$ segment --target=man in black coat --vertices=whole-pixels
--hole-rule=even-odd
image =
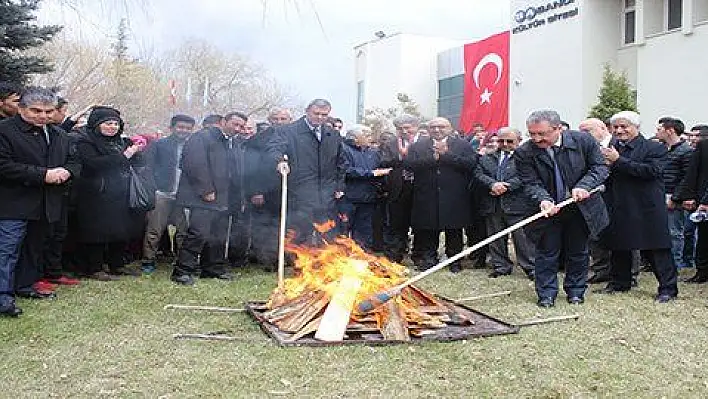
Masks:
[[[385,193],[386,197],[385,218],[383,229],[384,252],[387,258],[394,262],[401,262],[408,253],[409,241],[409,231],[411,227],[411,212],[413,197],[413,183],[414,177],[412,171],[404,169],[404,161],[407,157],[410,146],[418,141],[419,118],[405,114],[394,119],[393,123],[396,129],[396,135],[383,142],[380,148],[381,158],[381,168],[393,168],[385,178]]]
[[[597,236],[608,225],[608,214],[601,195],[590,195],[589,191],[602,184],[607,177],[609,172],[599,147],[595,140],[589,135],[575,131],[562,130],[560,117],[557,112],[549,110],[533,111],[527,119],[527,126],[531,140],[520,146],[513,155],[522,184],[533,205],[548,214],[548,218],[540,220],[528,226],[527,233],[536,246],[535,281],[539,307],[553,307],[558,290],[557,274],[562,252],[564,256],[566,273],[563,285],[569,303],[580,304],[584,302],[589,259],[588,252],[588,240],[590,236]],[[561,210],[555,205],[571,195],[577,202]]]
[[[184,147],[181,161],[182,171],[177,196],[177,204],[189,210],[189,226],[170,279],[178,284],[189,285],[194,284],[194,276],[209,278],[229,279],[233,278],[226,270],[225,248],[229,225],[229,216],[233,179],[235,175],[234,144],[234,135],[245,126],[245,117],[241,114],[233,113],[229,115],[235,128],[226,130],[213,126],[193,134]],[[200,263],[200,256],[204,250],[203,256]]]
[[[466,140],[452,136],[452,127],[447,119],[438,117],[431,120],[428,125],[430,136],[421,139],[412,145],[404,162],[405,166],[413,171],[413,199],[411,220],[414,231],[414,259],[419,270],[426,270],[438,263],[439,233],[445,231],[445,254],[450,257],[462,251],[463,247],[462,229],[471,223],[472,209],[471,198],[468,188],[468,183],[472,177],[479,157]],[[461,272],[461,264],[459,260],[449,267],[452,272]]]
[[[79,173],[79,164],[70,156],[68,135],[50,125],[57,99],[53,92],[45,88],[31,87],[25,90],[20,98],[18,115],[0,122],[0,206],[0,316],[18,316],[22,311],[14,305],[14,295],[35,298],[50,297],[32,288],[41,276],[40,261],[48,225],[59,220],[61,216],[66,183]]]
[[[176,205],[176,195],[181,176],[180,161],[185,144],[194,129],[195,121],[191,116],[178,114],[172,117],[170,121],[170,135],[151,144],[147,153],[147,161],[154,178],[156,189],[156,195],[155,208],[147,214],[146,230],[143,241],[143,255],[142,268],[144,272],[149,273],[155,270],[155,261],[161,238],[170,222],[176,226],[176,252],[178,252],[186,234],[187,224],[184,208]]]
[[[17,114],[19,107],[19,101],[22,90],[22,86],[12,82],[0,81],[0,120],[11,118]]]
[[[610,294],[629,291],[631,287],[632,250],[641,250],[648,259],[659,284],[656,300],[663,303],[675,298],[678,292],[677,285],[677,271],[672,261],[671,252],[671,238],[669,234],[666,203],[663,180],[663,168],[667,150],[664,145],[645,139],[639,132],[639,115],[631,111],[624,111],[614,115],[611,119],[614,132],[614,138],[609,148],[603,150],[604,157],[611,170],[610,177],[607,182],[607,191],[605,195],[610,216],[610,223],[603,235],[604,244],[611,250],[611,281],[606,288],[597,292]]]
[[[696,148],[690,161],[686,176],[678,191],[678,199],[683,202],[683,207],[690,211],[695,211],[698,209],[704,211],[708,210],[708,140],[701,140],[696,143]],[[698,234],[696,242],[696,255],[695,259],[696,267],[696,271],[695,275],[685,281],[689,283],[702,284],[708,282],[708,222],[696,223]]]
[[[272,165],[276,164],[280,173],[289,173],[288,182],[288,222],[295,232],[297,243],[312,243],[314,227],[312,223],[322,223],[330,220],[335,221],[337,217],[336,201],[344,196],[344,175],[339,164],[340,147],[342,140],[341,135],[323,126],[331,110],[331,105],[327,100],[317,99],[311,102],[306,109],[306,115],[294,122],[277,129],[272,139],[268,144],[268,150]],[[287,155],[288,161],[282,163],[283,155]],[[330,230],[328,237],[332,236],[334,232]]]
[[[286,125],[292,122],[292,118],[288,110],[279,108],[271,110],[268,120],[270,126],[260,131],[243,143],[245,160],[244,179],[245,185],[244,190],[248,208],[251,215],[251,248],[256,259],[266,270],[274,271],[277,264],[278,236],[279,217],[281,202],[281,186],[280,175],[272,166],[267,150],[268,143],[272,140],[277,127]]]
[[[521,140],[521,134],[518,130],[510,128],[501,128],[498,133],[499,150],[481,157],[475,172],[475,177],[479,185],[486,189],[486,195],[482,197],[479,206],[479,213],[486,218],[488,235],[492,235],[518,222],[525,217],[534,213],[535,209],[530,206],[517,172],[515,162],[512,157]],[[535,248],[522,229],[518,229],[512,233],[515,255],[519,265],[529,279],[534,280],[534,268]],[[488,277],[495,278],[512,273],[513,265],[508,252],[508,237],[504,237],[490,244],[491,263],[494,269]]]

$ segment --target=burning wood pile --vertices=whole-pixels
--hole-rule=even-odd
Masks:
[[[358,303],[381,291],[405,281],[408,271],[404,266],[389,261],[385,258],[368,254],[353,241],[342,236],[334,242],[318,248],[303,247],[287,243],[287,250],[296,256],[294,277],[285,280],[283,286],[276,289],[269,297],[263,319],[288,335],[288,340],[295,341],[311,334],[318,340],[333,342],[345,340],[354,335],[380,335],[384,340],[409,341],[413,337],[422,337],[436,332],[448,326],[470,326],[474,323],[471,317],[457,310],[453,303],[440,300],[430,293],[414,286],[406,287],[399,296],[363,315],[354,311]]]

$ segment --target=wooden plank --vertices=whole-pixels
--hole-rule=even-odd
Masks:
[[[381,332],[385,340],[410,341],[410,336],[408,332],[408,325],[398,303],[394,300],[393,300],[386,303],[382,321]]]
[[[299,331],[292,336],[286,341],[292,342],[296,341],[311,333],[316,332],[322,320],[322,315],[313,319]]]
[[[351,315],[358,292],[362,284],[362,280],[355,274],[343,276],[335,290],[331,300],[326,309],[319,327],[315,335],[316,339],[329,342],[334,341],[341,341],[344,337]],[[368,263],[365,261],[356,261],[352,260],[352,266],[355,270],[361,272],[368,268]]]
[[[310,322],[316,316],[321,313],[330,300],[329,294],[322,293],[322,295],[301,308],[289,318],[283,321],[279,327],[286,332],[298,332]]]

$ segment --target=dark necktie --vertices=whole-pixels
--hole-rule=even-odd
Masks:
[[[558,150],[558,146],[554,146],[548,149],[548,153],[553,163],[554,171],[555,198],[556,203],[563,201],[565,196],[565,185],[563,179],[557,160]]]
[[[509,159],[509,152],[505,151],[502,151],[502,155],[501,160],[498,166],[497,173],[497,180],[502,182],[503,178],[503,171]]]

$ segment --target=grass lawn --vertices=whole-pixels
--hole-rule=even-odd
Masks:
[[[512,323],[538,317],[580,313],[580,320],[522,328],[519,334],[448,343],[378,347],[282,348],[273,343],[246,314],[220,314],[162,309],[168,303],[240,307],[242,301],[266,298],[274,285],[274,275],[246,268],[234,282],[200,281],[193,287],[178,287],[169,282],[165,270],[151,276],[111,283],[88,281],[76,288],[61,288],[57,301],[18,301],[26,313],[17,320],[0,319],[0,397],[16,398],[67,397],[142,397],[169,398],[192,397],[407,397],[658,397],[705,398],[708,394],[708,286],[680,285],[680,300],[661,306],[651,300],[657,284],[651,274],[642,273],[639,289],[625,295],[603,296],[588,293],[585,305],[574,307],[559,299],[556,307],[546,311],[536,307],[533,285],[516,271],[513,277],[488,279],[485,271],[465,271],[457,276],[441,271],[420,285],[451,298],[511,290],[511,297],[482,299],[468,305],[488,314]],[[224,330],[244,341],[230,342],[174,340],[171,335],[180,332],[201,333]]]

